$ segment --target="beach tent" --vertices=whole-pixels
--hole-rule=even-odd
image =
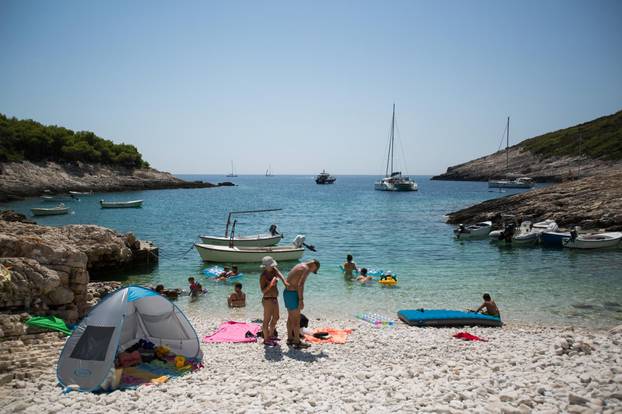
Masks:
[[[67,340],[59,359],[57,367],[58,380],[63,386],[78,385],[80,390],[87,391],[97,390],[113,368],[116,354],[135,344],[139,339],[146,339],[156,344],[168,347],[173,353],[200,360],[202,356],[199,339],[194,329],[184,314],[169,300],[152,290],[138,286],[130,286],[118,290],[109,294],[89,312]]]

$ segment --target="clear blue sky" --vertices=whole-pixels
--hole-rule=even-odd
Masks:
[[[276,174],[315,173],[324,168],[335,174],[383,174],[385,151],[392,102],[397,103],[398,123],[409,174],[434,174],[447,167],[497,150],[507,114],[512,117],[511,138],[513,142],[584,121],[622,109],[622,1],[315,1],[311,2],[205,1],[55,1],[1,0],[0,5],[0,113],[97,133],[114,141],[135,144],[153,167],[178,173],[225,173],[232,158],[239,173],[263,173],[269,163]]]

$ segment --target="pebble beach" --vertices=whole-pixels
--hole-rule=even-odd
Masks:
[[[622,326],[609,330],[592,331],[581,328],[511,324],[500,328],[416,328],[398,322],[394,327],[376,327],[358,319],[333,321],[311,319],[311,328],[333,327],[354,329],[346,344],[317,344],[306,350],[291,349],[284,344],[278,347],[264,347],[261,343],[239,344],[202,344],[205,368],[161,385],[143,386],[135,390],[117,391],[107,394],[71,392],[65,394],[57,383],[55,366],[63,340],[50,340],[37,344],[40,369],[33,375],[0,385],[1,413],[68,413],[182,412],[189,413],[329,412],[334,413],[367,412],[375,413],[402,412],[458,413],[462,412],[545,413],[613,413],[622,411]],[[214,332],[222,320],[194,317],[190,319],[200,336]],[[454,339],[451,335],[465,330],[489,341],[471,342]],[[22,348],[15,342],[6,352],[16,354]],[[284,321],[280,320],[278,329],[284,330]]]

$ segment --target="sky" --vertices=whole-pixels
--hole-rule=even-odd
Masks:
[[[104,138],[135,145],[153,167],[174,173],[227,174],[233,160],[237,174],[262,174],[270,164],[274,174],[313,174],[325,169],[334,174],[384,174],[392,103],[396,104],[398,132],[397,165],[410,174],[438,174],[450,166],[497,151],[507,115],[511,117],[510,143],[622,110],[622,1],[529,1],[225,1],[62,1],[0,0],[0,113],[79,130],[89,130]]]

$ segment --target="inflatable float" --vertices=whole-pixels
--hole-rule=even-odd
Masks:
[[[217,282],[221,282],[221,280],[216,280],[219,276],[224,270],[224,268],[217,266],[213,266],[204,270],[203,273],[208,279],[210,281]],[[228,277],[224,282],[231,283],[236,282],[240,280],[244,274],[239,272],[237,275]]]
[[[400,310],[397,315],[405,323],[411,326],[426,327],[445,327],[472,326],[501,327],[503,324],[500,318],[473,312],[455,310],[433,309],[419,309],[415,310]]]
[[[397,285],[397,280],[395,276],[391,275],[388,275],[384,276],[377,282],[385,286],[393,286]]]

